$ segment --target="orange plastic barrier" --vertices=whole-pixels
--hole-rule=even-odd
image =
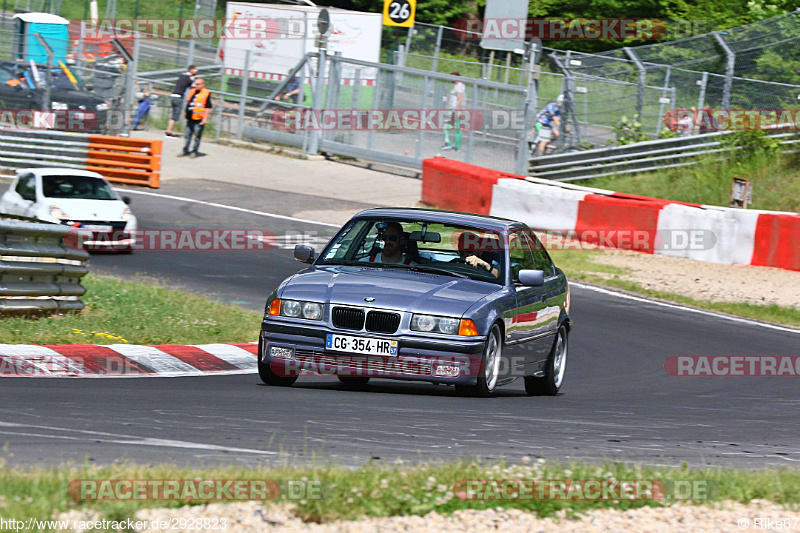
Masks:
[[[87,170],[98,172],[106,177],[109,181],[130,184],[145,185],[155,189],[160,187],[160,173],[162,146],[162,140],[139,139],[91,134],[89,138],[89,144],[87,152]]]

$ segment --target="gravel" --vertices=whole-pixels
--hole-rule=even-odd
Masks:
[[[226,528],[217,531],[244,533],[269,531],[276,533],[302,532],[315,533],[356,533],[371,532],[390,533],[435,531],[439,533],[490,532],[561,532],[571,530],[592,533],[630,531],[655,533],[681,531],[704,532],[773,530],[778,529],[800,531],[800,512],[788,510],[771,502],[760,500],[754,500],[746,505],[731,501],[705,506],[679,505],[652,508],[647,507],[630,510],[602,509],[591,511],[575,519],[568,519],[563,510],[557,517],[539,518],[534,514],[518,510],[469,510],[457,511],[448,516],[433,512],[423,516],[402,516],[382,518],[367,518],[356,521],[337,521],[325,524],[305,523],[294,515],[294,506],[290,504],[277,504],[266,507],[257,502],[214,504],[173,509],[144,509],[135,513],[134,520],[162,521],[171,519],[212,518],[226,518]],[[765,520],[788,520],[789,527],[769,527]],[[81,520],[77,511],[61,514],[60,519]],[[146,532],[173,531],[177,529],[150,529],[136,530]],[[180,531],[197,532],[205,530],[180,528]]]

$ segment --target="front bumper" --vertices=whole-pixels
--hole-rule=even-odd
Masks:
[[[259,363],[268,364],[274,373],[285,376],[313,375],[320,376],[362,376],[456,384],[474,384],[480,371],[485,338],[475,337],[463,340],[439,339],[422,336],[389,335],[334,329],[321,324],[315,327],[274,320],[263,320],[259,343]],[[352,336],[360,336],[398,342],[398,356],[369,355],[326,350],[326,337],[329,333]],[[271,346],[291,349],[291,357],[273,357],[270,352]]]

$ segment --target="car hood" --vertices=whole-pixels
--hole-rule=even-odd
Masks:
[[[53,198],[44,198],[42,204],[46,207],[49,213],[49,206],[56,205],[67,214],[70,219],[81,220],[101,220],[106,221],[121,220],[124,209],[127,207],[121,200],[99,200],[77,199]]]
[[[280,298],[389,309],[439,315],[461,316],[480,299],[503,288],[491,283],[422,272],[415,272],[400,268],[383,268],[352,266],[321,267],[313,267],[294,276],[285,285]],[[364,298],[375,298],[368,303]]]

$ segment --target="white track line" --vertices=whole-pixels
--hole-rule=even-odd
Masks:
[[[128,189],[119,189],[135,194],[159,197],[215,207],[222,208],[262,216],[310,224],[340,228],[342,225],[321,222],[282,215],[253,210],[232,206],[182,197]]]
[[[711,311],[702,310],[677,304],[658,301],[631,295],[590,285],[586,285],[576,282],[570,282],[570,285],[612,296],[658,306],[685,311],[698,314],[710,316],[736,322],[787,332],[798,334],[800,330],[794,328],[781,326],[765,322],[756,321],[744,318],[719,313]]]
[[[791,333],[800,333],[800,330],[792,328],[727,315],[710,311],[701,310],[676,304],[671,304],[638,297],[614,291],[570,281],[571,285],[619,298],[632,300],[643,303],[670,308],[723,319],[736,322],[749,324]],[[132,193],[160,197],[221,208],[263,216],[311,224],[333,227],[341,227],[341,225],[320,222],[242,208],[187,198],[129,189],[123,189]]]

